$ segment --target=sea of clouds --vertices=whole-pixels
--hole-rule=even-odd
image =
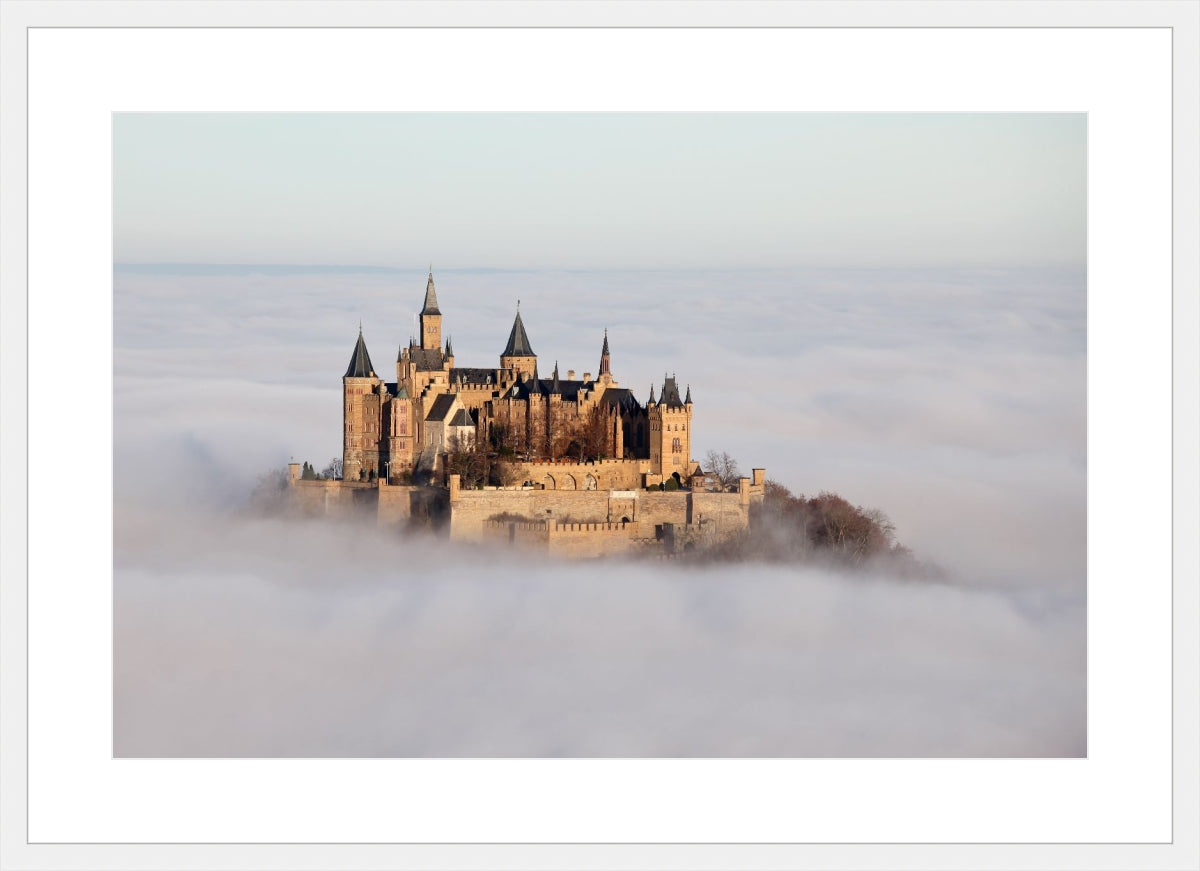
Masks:
[[[460,366],[497,366],[518,301],[542,371],[597,372],[603,329],[608,328],[614,376],[644,401],[666,372],[692,387],[695,405],[693,455],[724,450],[801,494],[830,490],[891,516],[901,541],[946,571],[943,583],[920,583],[749,563],[687,571],[671,564],[548,563],[328,522],[281,521],[242,510],[258,476],[295,458],[321,468],[341,450],[341,382],[360,323],[377,373],[393,380],[397,348],[413,334],[425,283],[424,271],[326,268],[117,267],[114,302],[115,753],[119,756],[1076,756],[1086,754],[1086,354],[1084,274],[1072,270],[437,271],[438,297]]]

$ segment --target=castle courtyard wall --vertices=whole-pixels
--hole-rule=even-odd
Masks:
[[[460,490],[458,475],[451,476],[449,489],[329,480],[304,481],[293,477],[289,484],[290,510],[308,516],[336,516],[396,529],[415,526],[443,530],[452,539],[503,543],[539,549],[543,553],[567,557],[591,557],[623,553],[660,542],[667,551],[676,552],[686,546],[700,546],[720,541],[749,526],[752,511],[762,500],[765,480],[761,474],[741,480],[738,492],[672,491],[633,489],[562,490],[525,487]]]
[[[608,520],[608,491],[569,491],[526,489],[486,489],[482,490],[463,490],[451,495],[450,512],[450,538],[455,539],[478,539],[482,537],[482,524],[491,517],[501,514],[516,515],[531,521],[553,521],[602,522]]]
[[[554,490],[570,489],[567,481],[568,477],[574,480],[574,489],[585,490],[585,481],[589,475],[596,479],[598,490],[642,488],[643,477],[650,469],[650,461],[646,459],[619,460],[614,458],[593,461],[581,462],[568,461],[519,463],[517,469],[517,477],[521,482],[528,481],[535,486],[542,486],[548,476],[554,481]]]

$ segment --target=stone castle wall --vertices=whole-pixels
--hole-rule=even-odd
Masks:
[[[338,516],[398,529],[413,526],[445,531],[450,539],[516,544],[564,557],[591,557],[622,553],[660,543],[666,552],[719,541],[749,526],[752,509],[762,501],[765,479],[762,470],[755,470],[754,478],[742,479],[738,492],[664,491],[635,489],[555,490],[527,487],[460,490],[458,475],[451,476],[449,489],[329,480],[303,481],[295,469],[288,486],[291,509],[307,516]]]
[[[368,517],[374,512],[376,504],[376,489],[371,484],[336,480],[297,480],[289,481],[289,506],[292,510],[305,516],[357,516]]]
[[[532,521],[546,521],[605,522],[609,520],[609,491],[567,491],[532,489],[491,489],[459,491],[455,493],[452,487],[450,494],[450,538],[455,539],[478,539],[482,537],[483,523],[496,515],[514,515]]]
[[[606,459],[581,463],[572,461],[519,463],[517,476],[520,481],[529,481],[535,486],[544,486],[548,489],[563,490],[587,490],[589,475],[595,482],[595,490],[639,488],[643,486],[643,477],[650,469],[650,461],[646,459]]]
[[[482,541],[515,546],[555,556],[575,558],[592,558],[630,552],[641,545],[638,523],[559,523],[540,521],[484,521],[481,527]]]

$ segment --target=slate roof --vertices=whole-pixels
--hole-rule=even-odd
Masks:
[[[428,278],[424,304],[421,314],[426,315],[440,315],[434,282],[431,271]]]
[[[461,380],[464,384],[484,385],[491,384],[495,386],[497,382],[496,370],[485,368],[455,368],[450,370],[450,379],[453,384]]]
[[[514,385],[506,396],[515,399],[528,399],[530,395],[549,395],[554,394],[561,395],[564,400],[571,401],[577,401],[579,392],[584,388],[586,382],[577,380],[547,379],[530,378]]]
[[[640,407],[632,391],[626,388],[616,388],[610,387],[600,396],[599,404],[607,406],[616,406],[623,411],[637,411]]]
[[[460,408],[448,425],[455,427],[473,427],[476,425],[469,412],[464,408]]]
[[[536,356],[532,349],[522,321],[521,316],[518,309],[506,347],[500,356],[507,356],[532,357]]]
[[[452,407],[455,403],[457,396],[453,394],[442,394],[436,398],[426,418],[427,421],[438,422],[445,421],[449,415]]]
[[[399,385],[395,382],[387,382],[385,386],[389,395],[394,398],[401,399],[407,399],[408,397],[407,389],[403,385]]]
[[[409,356],[418,371],[441,371],[444,363],[443,352],[439,349],[424,349],[417,347],[410,347]]]
[[[360,327],[356,344],[347,370],[344,377],[374,377],[374,372]]]
[[[660,403],[665,405],[670,408],[683,408],[683,403],[678,390],[676,378],[664,376],[664,381]]]

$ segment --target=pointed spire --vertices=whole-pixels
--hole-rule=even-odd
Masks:
[[[350,363],[344,377],[354,377],[358,378],[374,376],[373,368],[365,345],[360,322],[360,329]]]
[[[552,388],[551,392],[557,394],[561,392],[559,373],[558,362],[556,360],[553,372],[552,381]]]
[[[520,314],[518,301],[518,309],[506,347],[501,356],[511,357],[515,356],[532,357],[537,356],[532,350]]]
[[[423,308],[421,312],[422,315],[440,315],[434,282],[432,274],[432,268],[430,264],[430,272],[428,278],[426,291]]]
[[[454,356],[452,346],[451,340],[449,336],[447,336],[445,348],[445,357],[449,358]]]
[[[651,384],[650,393],[648,403],[651,404],[655,403],[655,393],[654,386],[655,385]]]
[[[599,371],[599,375],[610,375],[610,355],[607,334],[607,330],[605,327]]]
[[[685,404],[693,404],[693,402],[690,390],[690,384],[688,384],[686,394],[685,400]]]

